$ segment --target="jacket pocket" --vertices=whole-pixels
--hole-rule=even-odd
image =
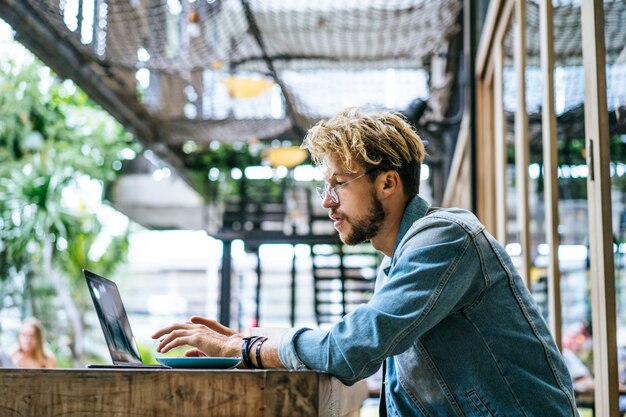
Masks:
[[[495,417],[488,408],[487,406],[478,395],[475,391],[471,391],[466,394],[477,413],[476,416],[489,417]]]

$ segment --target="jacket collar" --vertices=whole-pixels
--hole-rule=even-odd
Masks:
[[[415,221],[425,216],[431,205],[417,194],[410,200],[405,209],[402,219],[393,251],[392,258],[399,244],[409,229]]]

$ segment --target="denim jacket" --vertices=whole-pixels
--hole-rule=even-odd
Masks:
[[[332,374],[349,385],[374,373],[385,359],[387,367],[385,387],[387,409],[389,417],[402,416],[537,416],[546,417],[577,416],[570,376],[545,322],[530,294],[502,246],[488,233],[474,215],[464,210],[432,208],[417,195],[406,207],[392,256],[384,260],[378,275],[376,292],[368,303],[360,306],[329,330],[293,329],[282,336],[278,355],[288,368],[321,370]]]

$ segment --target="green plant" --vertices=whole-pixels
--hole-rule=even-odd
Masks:
[[[234,168],[243,169],[248,166],[261,165],[262,159],[260,152],[246,143],[220,143],[215,141],[205,146],[185,144],[178,150],[178,154],[183,158],[188,169],[195,189],[200,191],[208,201],[214,201],[230,195],[239,194],[239,180],[232,177],[231,172]]]
[[[49,69],[34,59],[24,64],[0,57],[0,227],[0,310],[7,307],[19,308],[22,316],[35,315],[42,320],[56,349],[68,354],[74,364],[81,362],[82,349],[83,317],[88,305],[81,295],[83,291],[80,269],[86,266],[108,274],[124,262],[128,244],[127,233],[110,238],[109,249],[99,256],[93,254],[92,248],[104,229],[96,214],[82,198],[82,183],[97,181],[103,189],[117,176],[117,167],[127,150],[138,151],[138,146],[115,120],[91,101],[73,83],[57,79]],[[68,204],[65,196],[72,191],[79,196],[75,204]],[[60,363],[69,362],[62,357]]]

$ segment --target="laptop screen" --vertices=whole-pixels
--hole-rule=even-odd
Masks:
[[[97,275],[87,270],[83,270],[91,296],[93,300],[112,360],[114,364],[142,364],[141,357],[131,330],[130,324],[126,313],[117,287],[115,283],[107,279]]]

